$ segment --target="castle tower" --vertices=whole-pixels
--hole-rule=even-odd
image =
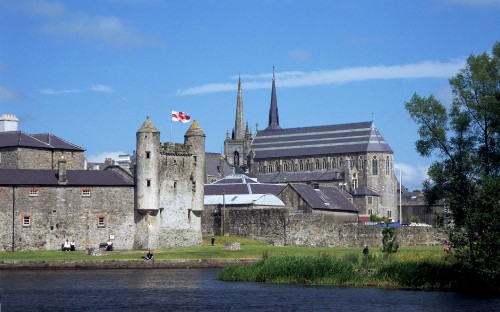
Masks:
[[[144,213],[156,211],[159,209],[159,185],[160,141],[160,133],[148,117],[136,134],[136,156],[137,154],[135,177],[136,192],[135,197],[137,211]]]
[[[184,135],[185,145],[191,145],[193,154],[192,157],[193,167],[190,179],[191,179],[193,195],[192,207],[191,208],[193,212],[199,212],[203,211],[204,205],[204,194],[205,174],[205,135],[201,128],[196,120],[194,120],[190,127]]]

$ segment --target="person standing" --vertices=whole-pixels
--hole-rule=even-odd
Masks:
[[[214,246],[215,241],[215,237],[213,236],[212,235],[211,241],[211,245]]]

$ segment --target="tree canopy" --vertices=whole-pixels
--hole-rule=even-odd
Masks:
[[[438,201],[444,201],[450,209],[452,224],[449,228],[451,241],[456,250],[458,259],[468,268],[487,282],[489,286],[500,287],[500,42],[495,42],[491,54],[485,52],[479,55],[469,55],[465,67],[449,80],[453,96],[452,104],[449,108],[439,102],[434,96],[424,97],[414,94],[410,101],[404,104],[412,119],[418,126],[419,138],[416,143],[416,151],[423,156],[435,156],[435,160],[429,168],[429,179],[424,182],[423,189],[427,202],[430,206]]]

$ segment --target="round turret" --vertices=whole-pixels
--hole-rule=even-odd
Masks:
[[[194,199],[192,209],[195,211],[202,211],[204,206],[204,193],[205,173],[205,135],[201,128],[195,119],[187,131],[184,136],[185,140],[185,144],[188,144],[192,146],[193,156],[193,165],[192,179],[194,195]]]
[[[136,133],[136,167],[135,176],[136,198],[136,209],[144,211],[155,211],[159,209],[159,193],[160,183],[159,179],[160,165],[160,133],[147,116],[146,120]]]

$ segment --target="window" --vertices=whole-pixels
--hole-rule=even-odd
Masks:
[[[368,196],[367,199],[367,204],[369,205],[373,205],[373,197],[372,196]]]
[[[306,162],[306,170],[310,171],[311,169],[312,171],[312,165],[309,159],[307,159]]]
[[[390,158],[388,155],[386,158],[386,175],[389,175],[390,173]]]
[[[326,158],[323,158],[322,167],[323,170],[327,170],[328,168],[328,162]]]
[[[280,165],[279,161],[276,161],[275,164],[275,168],[277,172],[280,172]]]
[[[340,157],[339,160],[339,167],[342,168],[344,164],[344,162],[343,157]]]
[[[28,227],[32,225],[32,220],[30,215],[23,215],[22,218],[22,223],[23,227]]]
[[[264,170],[263,165],[262,163],[259,163],[258,167],[258,171],[259,173],[263,173]]]
[[[91,190],[89,189],[82,189],[81,194],[82,197],[90,197],[91,195]]]
[[[378,161],[376,156],[373,156],[372,163],[372,175],[378,175]]]
[[[150,151],[146,151],[146,159],[149,159],[150,157]]]
[[[197,156],[195,155],[193,155],[193,159],[195,164],[197,163]]]
[[[272,163],[270,163],[268,167],[268,172],[270,173],[274,172],[274,167]]]
[[[174,182],[173,187],[174,189],[177,188],[177,183],[179,182],[175,181]]]
[[[288,171],[288,163],[286,160],[283,164],[283,171],[286,171],[284,172]]]
[[[357,189],[358,187],[358,178],[356,173],[353,173],[352,180],[352,185],[353,189]]]
[[[332,169],[336,169],[337,167],[337,162],[336,158],[333,158],[332,161]]]
[[[392,218],[392,211],[390,210],[387,211],[387,216],[388,218]]]
[[[304,165],[303,160],[299,160],[299,170],[302,171],[304,170]]]
[[[351,156],[348,161],[349,161],[349,167],[352,169],[354,166],[354,158]]]
[[[196,181],[192,181],[192,191],[196,191]]]
[[[363,156],[359,156],[358,165],[359,163],[359,169],[363,170],[364,168],[364,161]]]
[[[239,153],[236,151],[235,150],[233,157],[233,163],[234,165],[238,165],[240,164],[240,160]]]
[[[147,187],[150,187],[151,185],[151,180],[149,179],[145,181],[147,182],[146,183]]]
[[[97,218],[97,227],[102,228],[106,227],[108,223],[107,216],[105,215],[98,215]]]
[[[29,195],[31,197],[35,197],[39,195],[38,189],[34,188],[32,188],[31,190],[30,188]]]
[[[316,170],[320,170],[321,168],[320,167],[320,163],[319,159],[316,159],[315,162],[315,168]]]

